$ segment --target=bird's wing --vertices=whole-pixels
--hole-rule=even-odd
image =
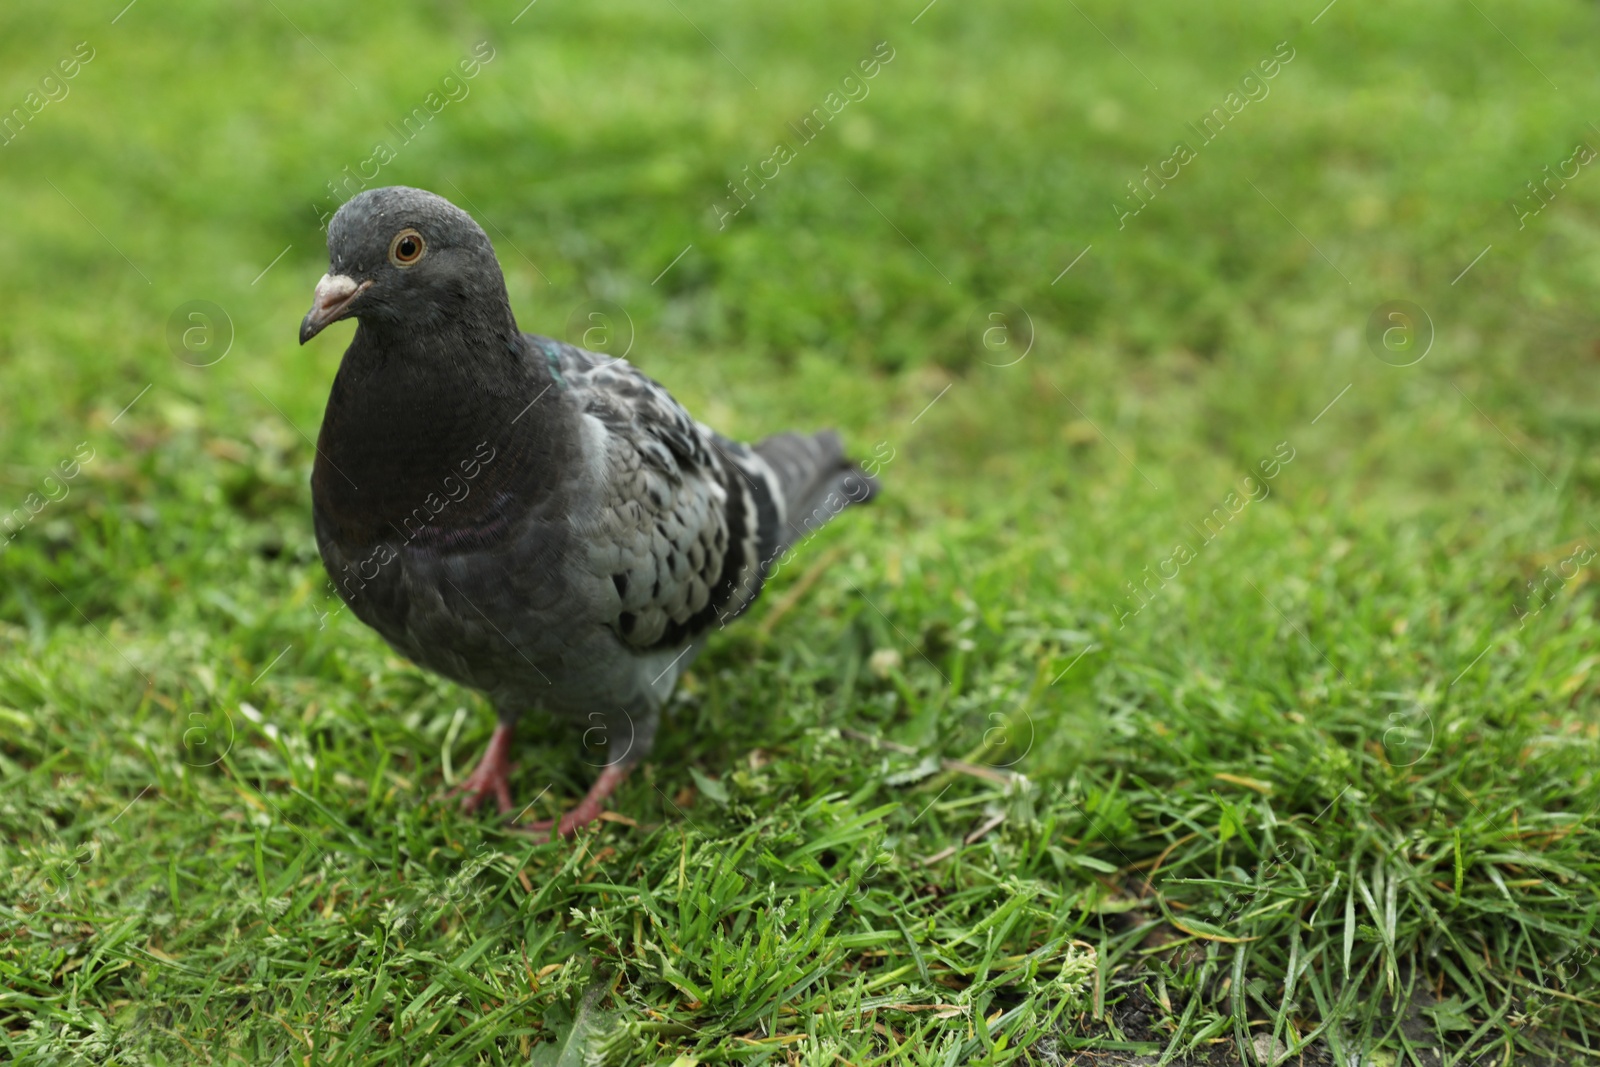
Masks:
[[[658,384],[627,363],[544,338],[530,338],[549,361],[556,387],[566,392],[584,418],[585,448],[598,488],[573,523],[584,544],[586,565],[595,576],[608,579],[615,592],[615,631],[624,642],[642,651],[680,647],[741,613],[758,595],[767,566],[779,547],[783,505],[778,478],[766,460],[742,444],[723,438],[695,420]]]

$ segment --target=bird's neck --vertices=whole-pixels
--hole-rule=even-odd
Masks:
[[[357,545],[399,540],[446,547],[485,538],[536,501],[561,467],[560,409],[546,393],[553,380],[546,360],[531,357],[513,323],[509,330],[482,325],[461,335],[398,334],[360,324],[333,385],[319,438],[312,482],[314,498],[323,517],[341,539]]]

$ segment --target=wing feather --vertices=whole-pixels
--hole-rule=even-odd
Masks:
[[[558,382],[592,424],[601,504],[581,523],[591,569],[609,581],[616,597],[614,629],[622,640],[641,651],[683,646],[739,614],[755,600],[778,542],[782,505],[777,478],[768,463],[752,449],[719,436],[693,419],[662,387],[629,364],[548,339],[531,339],[551,360]]]

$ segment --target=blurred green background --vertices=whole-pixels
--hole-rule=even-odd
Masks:
[[[766,5],[670,0],[339,5],[9,2],[0,20],[0,379],[0,853],[10,885],[0,896],[0,1039],[19,1060],[408,1062],[551,1062],[612,1034],[611,1060],[1062,1062],[1072,1049],[1266,1063],[1275,1047],[1379,1061],[1593,1055],[1599,970],[1573,947],[1593,945],[1597,742],[1593,500],[1600,485],[1600,251],[1595,6],[1574,2],[1137,4],[1026,2]],[[327,261],[318,218],[381,142],[395,152],[369,183],[424,186],[474,213],[496,244],[522,328],[626,355],[705,421],[735,438],[834,424],[860,454],[890,454],[881,501],[830,526],[698,664],[647,767],[583,851],[531,844],[427,802],[481,747],[492,719],[482,700],[407,666],[331,601],[310,534],[311,441],[349,326],[299,348],[294,334]],[[574,735],[527,732],[517,787],[557,811],[589,781]],[[721,955],[752,929],[784,937],[783,898],[832,916],[805,947],[757,939],[749,989],[717,993]],[[734,217],[730,188],[782,144],[794,153]],[[689,923],[687,871],[703,878],[723,926]],[[1292,454],[1263,499],[1240,506],[1261,460]],[[437,111],[410,141],[394,130],[432,95]],[[1408,333],[1381,337],[1393,301],[1410,302]],[[643,946],[654,937],[677,952],[678,979]],[[812,141],[793,130],[816,107],[829,113]],[[1209,142],[1194,129],[1216,108],[1227,121]],[[939,771],[938,754],[995,774]],[[396,934],[394,907],[429,916]]]

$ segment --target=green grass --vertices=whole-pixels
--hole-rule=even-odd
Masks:
[[[145,3],[73,9],[29,1],[0,13],[0,116],[85,40],[95,56],[0,154],[0,514],[27,517],[0,555],[0,1053],[21,1063],[880,1063],[1259,1062],[1276,1041],[1317,1064],[1590,1062],[1600,1048],[1600,805],[1595,501],[1600,492],[1600,180],[1587,165],[1534,216],[1527,184],[1600,139],[1592,4],[1182,4],[657,4],[402,4],[355,16],[330,5]],[[485,39],[495,56],[377,179],[436,189],[487,223],[524,328],[561,335],[602,304],[633,338],[630,358],[730,435],[837,424],[860,453],[888,456],[880,502],[842,517],[785,565],[752,615],[716,638],[680,690],[653,756],[618,793],[614,818],[571,843],[537,844],[435,799],[481,751],[493,720],[484,700],[404,663],[332,600],[309,530],[310,443],[348,326],[302,349],[293,338],[325,259],[316,215],[327,191]],[[884,40],[894,58],[723,230],[714,205]],[[595,774],[577,735],[531,722],[518,749],[515,789],[543,817],[573,803]],[[1375,307],[1401,299],[1425,308],[1435,337],[1421,362],[1376,359],[1365,337]],[[1189,130],[1284,40],[1295,55],[1210,144]],[[1123,227],[1111,205],[1182,139],[1196,156]],[[188,301],[212,301],[228,318],[211,347],[170,348],[169,318]],[[1009,345],[984,330],[1009,306]]]

